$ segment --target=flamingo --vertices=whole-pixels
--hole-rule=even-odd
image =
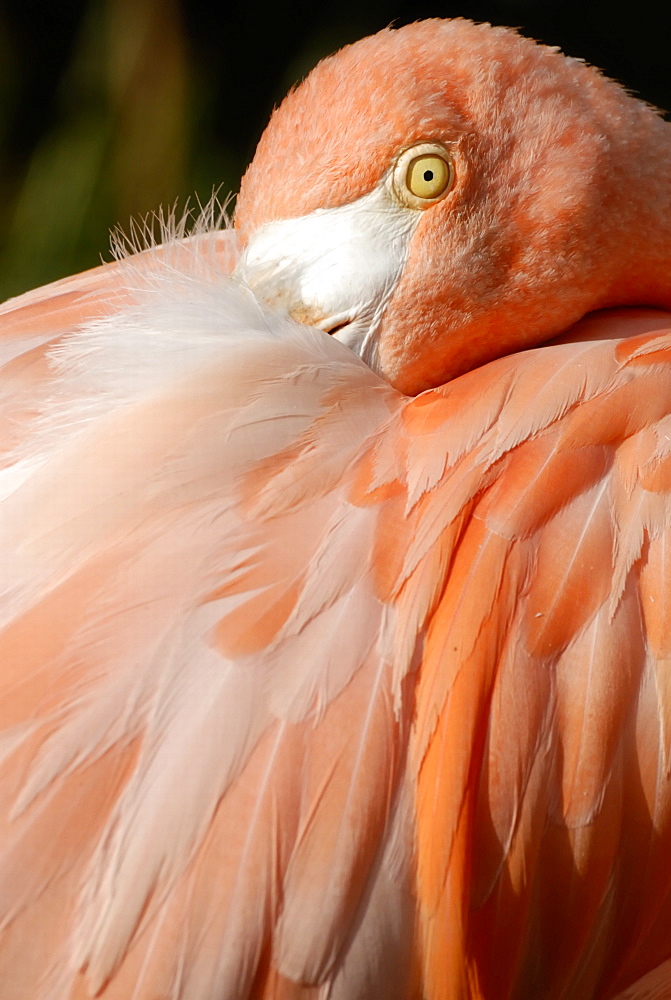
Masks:
[[[274,113],[241,186],[233,228],[167,233],[163,243],[10,301],[2,308],[1,671],[0,997],[4,1000],[460,1000],[671,997],[671,345],[670,125],[595,69],[507,30],[461,20],[430,20],[373,35],[321,62]]]

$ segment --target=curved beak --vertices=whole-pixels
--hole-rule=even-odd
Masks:
[[[378,333],[385,308],[397,284],[408,256],[410,239],[420,216],[390,199],[387,184],[382,184],[357,201],[335,208],[319,209],[309,215],[267,223],[253,233],[235,271],[236,275],[253,289],[256,295],[275,309],[287,313],[299,322],[315,326],[334,337],[353,350],[371,367],[376,368]]]

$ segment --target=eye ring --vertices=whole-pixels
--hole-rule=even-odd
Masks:
[[[449,152],[441,143],[428,142],[415,145],[401,152],[393,169],[392,176],[392,190],[397,200],[408,207],[415,209],[426,209],[439,202],[453,189],[455,178],[454,162]]]

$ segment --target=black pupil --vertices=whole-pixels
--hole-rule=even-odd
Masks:
[[[434,175],[432,170],[428,169],[426,169],[423,176],[426,182],[433,180]]]

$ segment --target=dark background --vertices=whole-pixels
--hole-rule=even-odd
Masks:
[[[409,3],[374,0],[341,0],[336,4],[302,0],[292,5],[193,0],[54,0],[47,2],[7,0],[0,10],[0,298],[96,263],[107,253],[109,227],[178,200],[181,206],[190,195],[206,201],[215,187],[224,195],[235,190],[274,103],[322,56],[355,39],[392,23],[401,24],[428,16],[458,16],[516,26],[526,34],[592,62],[655,105],[671,108],[670,40],[671,8],[646,0],[630,6],[554,0],[515,0]]]

